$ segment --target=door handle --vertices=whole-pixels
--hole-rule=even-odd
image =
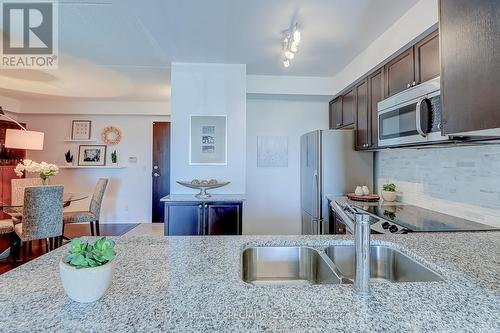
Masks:
[[[427,135],[427,133],[423,131],[421,124],[421,105],[425,100],[425,98],[422,98],[417,102],[416,107],[416,127],[417,131],[422,137],[426,137]]]

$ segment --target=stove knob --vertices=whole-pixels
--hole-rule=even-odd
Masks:
[[[384,229],[388,229],[390,225],[390,223],[389,222],[385,222],[382,224],[382,228]]]
[[[397,226],[396,225],[392,225],[389,229],[390,232],[393,233],[397,232],[399,230]]]

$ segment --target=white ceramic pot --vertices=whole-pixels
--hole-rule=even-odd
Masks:
[[[69,297],[76,302],[85,303],[95,302],[103,296],[110,285],[114,270],[114,262],[112,261],[102,266],[91,268],[81,268],[79,269],[65,263],[61,260],[59,265],[60,271],[60,276],[63,287]]]
[[[396,200],[397,197],[397,193],[396,192],[386,191],[382,191],[381,194],[384,201],[392,202]]]

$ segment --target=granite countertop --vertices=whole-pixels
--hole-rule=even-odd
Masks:
[[[211,197],[206,199],[200,199],[195,197],[195,194],[170,194],[160,199],[160,201],[165,202],[180,202],[187,201],[204,202],[227,201],[237,202],[246,200],[244,194],[211,194]]]
[[[59,281],[58,262],[67,250],[67,245],[0,276],[0,331],[7,332],[57,331],[78,332],[114,331],[237,332],[243,331],[302,332],[324,331],[337,332],[500,332],[500,233],[496,232],[455,233],[392,235],[377,235],[372,238],[374,243],[392,245],[438,272],[446,280],[439,282],[417,283],[371,283],[371,297],[366,300],[358,298],[350,285],[276,286],[254,286],[241,281],[241,250],[248,245],[306,245],[321,248],[334,244],[352,244],[351,236],[241,236],[159,237],[141,236],[116,238],[117,245],[116,270],[111,287],[101,300],[93,304],[74,303],[65,294]]]

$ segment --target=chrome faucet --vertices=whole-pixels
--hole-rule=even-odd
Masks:
[[[357,294],[361,296],[369,296],[370,264],[370,222],[371,218],[370,215],[356,212],[355,217],[354,235],[355,239],[355,269],[354,288]]]

